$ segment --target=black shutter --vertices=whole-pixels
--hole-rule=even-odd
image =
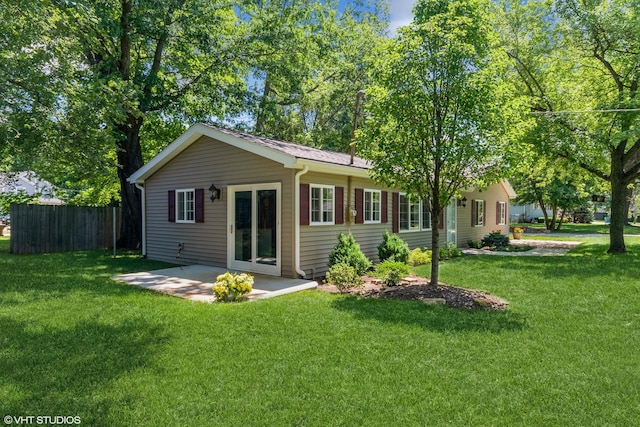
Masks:
[[[300,184],[300,198],[299,202],[300,208],[300,225],[310,225],[310,184]]]
[[[169,192],[168,190],[168,221],[171,222],[175,222],[176,220],[176,197],[175,192],[174,190],[170,190]]]
[[[204,189],[195,189],[195,223],[204,223]]]
[[[344,187],[340,187],[336,186],[335,189],[335,196],[334,194],[335,200],[335,224],[344,224]]]

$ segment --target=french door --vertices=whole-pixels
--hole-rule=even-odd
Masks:
[[[228,229],[229,233],[228,246],[228,267],[232,269],[274,275],[281,275],[280,209],[281,201],[281,186],[279,182],[270,184],[264,184],[233,186],[228,187]]]

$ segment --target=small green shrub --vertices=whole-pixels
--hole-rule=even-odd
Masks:
[[[482,242],[480,241],[468,240],[468,245],[470,248],[481,249],[483,246]]]
[[[482,245],[484,246],[500,248],[506,247],[509,243],[509,238],[498,230],[495,230],[490,233],[484,236],[482,240]]]
[[[383,282],[385,286],[395,286],[399,285],[402,280],[404,276],[401,272],[395,269],[390,269],[392,270],[389,270],[385,277],[384,276]]]
[[[344,263],[338,263],[331,266],[330,271],[326,275],[326,282],[335,285],[341,293],[348,292],[349,289],[363,285],[363,280],[357,272],[355,268],[348,264]]]
[[[439,259],[442,260],[447,260],[453,258],[458,257],[462,255],[462,251],[460,249],[453,247],[447,247],[445,248],[439,248]]]
[[[379,258],[381,262],[388,260],[398,261],[407,264],[410,252],[409,248],[406,242],[396,235],[385,231],[382,242],[377,247]]]
[[[432,254],[431,250],[425,249],[424,251],[419,248],[415,248],[410,252],[409,259],[409,265],[413,266],[417,266],[429,264],[432,259]]]
[[[373,276],[377,278],[383,279],[389,272],[394,270],[400,273],[403,277],[409,274],[410,270],[408,265],[400,262],[392,261],[388,260],[375,266],[373,273]]]
[[[253,276],[245,273],[239,274],[227,272],[217,277],[212,289],[217,302],[234,301],[242,299],[247,294],[251,292],[254,281]]]
[[[363,275],[371,265],[370,261],[363,253],[351,234],[340,233],[338,237],[338,241],[336,245],[332,250],[329,256],[329,260],[328,265],[330,268],[335,265],[341,263],[348,264],[354,268],[359,276]]]

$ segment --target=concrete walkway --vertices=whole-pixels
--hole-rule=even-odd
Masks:
[[[217,276],[230,270],[218,267],[199,265],[190,265],[146,272],[124,274],[114,277],[115,280],[194,301],[211,302],[215,300],[212,289]],[[303,290],[317,288],[318,282],[304,279],[288,279],[280,277],[257,274],[252,274],[254,278],[253,291],[247,296],[251,300],[269,298]]]

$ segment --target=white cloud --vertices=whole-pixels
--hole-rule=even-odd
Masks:
[[[397,28],[410,24],[413,19],[412,9],[417,0],[387,0],[389,5],[390,19],[390,34],[395,36]]]

